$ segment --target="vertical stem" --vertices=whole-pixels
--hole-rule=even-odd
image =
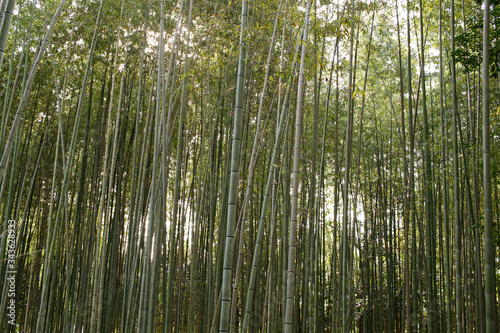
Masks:
[[[447,166],[446,161],[448,157],[445,130],[444,99],[443,67],[442,46],[442,4],[440,0],[439,5],[439,75],[440,97],[440,124],[441,146],[441,155],[442,167],[441,165],[443,188],[444,227],[445,233],[445,276],[446,312],[446,322],[447,332],[450,333],[452,328],[452,309],[451,305],[452,299],[451,285],[452,281],[451,277],[450,260],[450,241],[449,218],[449,191],[447,177]]]
[[[458,110],[456,86],[455,61],[453,56],[451,57],[452,102],[453,116],[453,155],[454,177],[455,220],[455,263],[456,269],[455,285],[456,313],[456,323],[457,321],[456,333],[463,333],[462,317],[463,315],[462,290],[462,223],[460,213],[459,179],[458,156],[458,138],[457,134]],[[454,18],[455,12],[454,0],[451,0],[451,37],[451,52],[455,52],[455,43],[454,39],[455,35],[455,30],[454,26],[455,22]]]
[[[495,256],[493,242],[493,234],[492,197],[490,161],[490,124],[489,119],[490,115],[489,76],[489,40],[490,0],[484,0],[484,7],[483,44],[483,65],[482,70],[483,92],[483,175],[484,197],[484,220],[485,228],[484,232],[485,260],[485,294],[486,316],[486,332],[489,333],[497,332],[496,303],[495,268]]]
[[[306,12],[305,25],[303,29],[301,57],[298,86],[296,115],[294,153],[293,169],[291,214],[289,230],[288,257],[287,285],[285,311],[284,333],[291,333],[293,327],[294,317],[295,279],[296,262],[297,236],[298,198],[299,190],[300,162],[303,120],[304,91],[305,85],[305,72],[306,54],[308,35],[309,24],[312,1],[308,1]]]
[[[231,296],[233,257],[234,248],[236,217],[236,209],[240,171],[240,164],[242,136],[242,125],[245,77],[246,61],[246,36],[248,13],[248,0],[242,0],[242,6],[240,32],[238,68],[236,92],[236,100],[234,114],[234,121],[231,160],[230,178],[228,204],[227,217],[227,224],[224,255],[222,287],[222,295],[221,304],[219,333],[229,332],[229,320],[231,300]]]
[[[353,119],[353,55],[354,33],[354,19],[351,22],[350,49],[349,53],[348,88],[348,100],[347,115],[345,155],[344,176],[343,216],[342,231],[342,313],[342,332],[347,333],[348,317],[348,309],[349,305],[347,301],[347,279],[348,233],[349,207],[349,190],[350,172],[351,154]],[[354,18],[355,10],[354,0],[351,1],[352,17]]]

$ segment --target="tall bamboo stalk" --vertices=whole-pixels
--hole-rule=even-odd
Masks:
[[[291,333],[293,328],[294,316],[295,283],[296,265],[298,210],[298,197],[300,169],[301,144],[302,138],[303,116],[305,76],[306,54],[308,39],[308,33],[310,21],[310,14],[312,1],[308,1],[306,10],[305,25],[303,29],[302,40],[301,58],[299,74],[295,130],[294,154],[293,165],[292,194],[291,212],[289,230],[288,253],[288,260],[287,283],[284,328],[284,333]]]
[[[443,77],[442,36],[442,4],[440,0],[439,5],[439,47],[440,51],[439,62],[439,82],[440,92],[439,96],[440,116],[441,155],[441,165],[443,188],[443,213],[445,237],[445,290],[446,300],[445,304],[446,308],[446,329],[448,333],[452,332],[452,283],[451,274],[450,237],[449,218],[450,214],[449,203],[449,190],[447,176],[447,163],[446,163],[448,156],[447,151],[447,142],[445,134],[444,86]]]
[[[490,90],[489,80],[490,42],[489,38],[490,22],[490,0],[484,0],[483,29],[483,56],[482,71],[483,93],[483,176],[484,198],[484,220],[485,228],[484,232],[485,274],[485,294],[486,316],[486,332],[492,333],[497,331],[496,293],[495,276],[495,255],[493,243],[493,231],[492,198],[490,148]]]
[[[242,0],[238,67],[236,90],[236,99],[234,113],[234,121],[231,157],[231,162],[227,218],[227,223],[224,256],[222,284],[222,294],[219,333],[229,332],[229,328],[231,296],[233,258],[236,218],[237,203],[240,168],[242,133],[242,124],[245,80],[247,35],[246,35],[248,15],[248,0]]]
[[[455,62],[454,57],[451,57],[451,73],[452,95],[453,125],[453,158],[454,176],[455,228],[455,289],[456,311],[456,329],[457,333],[463,332],[463,323],[462,319],[463,313],[463,306],[462,295],[463,291],[462,286],[462,223],[460,213],[459,178],[458,143],[457,130],[458,124],[458,106],[456,86]],[[451,26],[451,32],[450,36],[451,44],[451,52],[455,52],[455,19],[454,21],[455,9],[454,0],[451,0],[451,18],[450,22]]]

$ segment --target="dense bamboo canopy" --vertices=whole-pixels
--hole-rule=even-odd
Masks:
[[[296,332],[498,332],[500,277],[500,5],[497,0],[381,0],[262,1],[194,0],[2,0],[0,4],[0,332]]]

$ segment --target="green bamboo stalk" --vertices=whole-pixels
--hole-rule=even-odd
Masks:
[[[264,81],[260,96],[258,113],[256,123],[256,127],[249,165],[248,176],[246,191],[243,203],[243,209],[240,227],[242,231],[247,219],[248,208],[253,186],[254,172],[259,148],[262,141],[261,134],[261,121],[264,99],[267,92],[267,87],[270,71],[272,55],[274,51],[277,27],[281,9],[282,2],[281,0],[275,17],[274,24],[267,60]],[[252,271],[249,283],[242,329],[243,333],[248,330],[251,311],[251,307],[253,302],[253,290],[255,286],[256,271],[257,267],[252,265]],[[261,236],[261,224],[259,224],[259,231],[254,252],[253,262],[255,263],[256,257],[259,262],[261,246],[263,234]],[[231,331],[234,331],[236,320],[235,315],[236,297],[233,297],[231,309]],[[239,251],[238,261],[236,270],[241,271],[242,259],[241,251]],[[235,278],[233,290],[233,296],[238,288],[239,280]],[[240,245],[244,240],[240,238]],[[262,232],[263,233],[263,225]]]
[[[234,113],[234,122],[232,146],[229,190],[226,235],[224,252],[223,273],[221,291],[221,302],[219,332],[222,333],[229,332],[229,317],[230,313],[233,258],[236,218],[236,209],[239,179],[240,173],[240,166],[242,134],[242,123],[245,79],[247,34],[246,36],[248,15],[248,0],[243,0],[242,5],[240,33],[238,71],[236,89],[236,97]]]
[[[312,1],[308,1],[306,9],[305,20],[301,43],[302,44],[298,86],[295,131],[293,173],[291,215],[289,229],[288,256],[287,286],[286,295],[284,330],[285,333],[292,333],[294,317],[295,281],[296,261],[298,218],[298,195],[299,185],[301,144],[302,138],[303,116],[305,76],[306,54],[308,39],[308,33],[310,22],[310,14]]]
[[[0,68],[2,64],[5,51],[5,47],[8,35],[12,17],[14,13],[14,9],[16,1],[14,0],[6,0],[6,4],[1,4],[6,7],[4,12],[3,10],[3,16],[1,20],[0,33]]]
[[[451,269],[450,262],[451,258],[450,253],[450,241],[449,218],[450,214],[449,207],[449,190],[447,176],[447,166],[446,161],[448,157],[447,154],[447,142],[445,134],[444,95],[443,69],[442,44],[442,5],[441,0],[439,2],[439,75],[440,97],[440,125],[441,147],[441,164],[443,188],[443,214],[445,234],[445,273],[446,315],[446,328],[448,333],[451,333],[452,329],[452,290]]]
[[[430,150],[428,117],[426,96],[425,73],[425,55],[424,48],[425,42],[423,30],[424,30],[423,19],[423,7],[422,0],[419,1],[420,13],[419,17],[420,21],[420,47],[422,99],[424,133],[423,137],[424,151],[424,180],[425,202],[426,232],[426,281],[428,297],[428,313],[427,317],[429,332],[436,332],[439,327],[437,308],[435,277],[436,273],[435,239],[435,235],[433,203],[433,198],[431,184],[431,178],[432,168]]]
[[[265,190],[264,197],[262,203],[259,224],[252,262],[252,266],[246,299],[245,312],[242,329],[244,333],[248,332],[250,322],[252,303],[253,305],[253,296],[256,286],[256,276],[261,253],[267,212],[270,202],[271,189],[273,180],[276,176],[276,167],[278,163],[278,157],[281,141],[281,137],[285,120],[288,115],[287,101],[289,93],[289,89],[287,89],[287,93],[285,98],[284,107],[281,113],[278,126],[271,158]],[[290,81],[292,77],[290,77],[288,87],[291,87]],[[292,71],[294,67],[292,64]]]
[[[497,315],[495,275],[495,255],[493,241],[493,231],[492,198],[490,148],[490,95],[489,72],[490,50],[490,38],[489,34],[490,26],[490,0],[484,0],[483,29],[483,56],[482,71],[483,93],[483,176],[484,198],[484,218],[485,230],[484,230],[485,276],[486,333],[498,332],[497,321]]]
[[[351,27],[349,53],[349,60],[348,79],[347,83],[348,87],[348,99],[347,114],[345,154],[344,155],[344,183],[342,231],[342,300],[341,304],[342,314],[342,332],[347,333],[349,316],[349,309],[347,296],[348,290],[347,268],[348,264],[348,235],[349,213],[349,188],[350,176],[351,154],[353,119],[353,98],[354,86],[353,73],[354,63],[353,59],[354,37],[354,26],[355,22],[351,22]],[[354,18],[355,10],[354,0],[351,0],[351,14]]]
[[[403,273],[404,289],[403,293],[404,301],[404,305],[401,313],[402,315],[402,323],[401,327],[410,331],[411,315],[410,281],[409,262],[409,217],[410,207],[408,197],[406,195],[404,199],[403,212],[404,244],[404,269]],[[404,102],[404,74],[402,66],[401,43],[398,5],[398,1],[396,0],[396,14],[397,22],[398,44],[398,60],[400,80],[400,89],[401,117],[401,126],[403,158],[403,166],[404,188],[408,189],[409,186],[408,181],[408,167],[406,137]]]
[[[455,282],[456,318],[456,332],[459,333],[463,332],[463,323],[462,318],[463,314],[462,287],[462,223],[460,213],[460,198],[459,193],[460,189],[459,185],[458,150],[458,139],[457,135],[458,119],[458,107],[456,85],[455,62],[454,57],[451,57],[451,72],[452,94],[453,122],[453,154],[454,176],[455,227],[455,275],[456,273]],[[451,0],[451,32],[450,36],[451,44],[451,52],[455,52],[455,18],[455,7],[454,0]]]

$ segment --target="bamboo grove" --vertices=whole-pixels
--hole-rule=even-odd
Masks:
[[[0,6],[0,229],[0,331],[5,332],[409,332],[498,332],[500,278],[497,261],[500,249],[500,5],[497,1],[443,0],[255,1],[213,0],[2,0]]]

